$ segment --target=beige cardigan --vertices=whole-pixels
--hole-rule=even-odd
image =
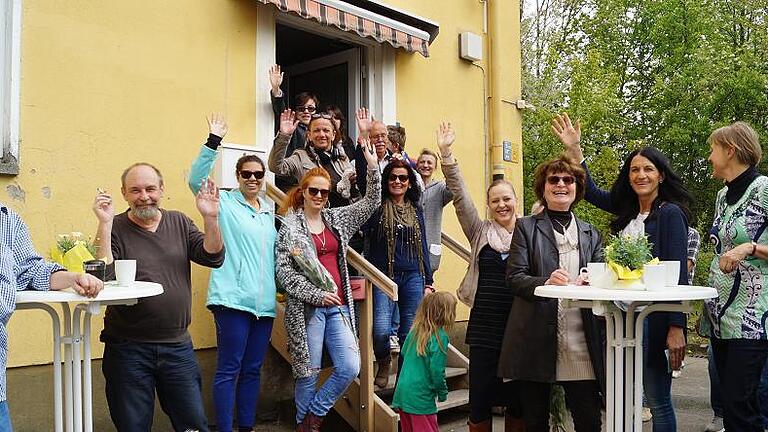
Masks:
[[[456,293],[459,300],[468,306],[472,307],[477,288],[479,273],[478,263],[480,250],[487,244],[487,232],[493,222],[481,219],[469,193],[461,174],[457,163],[447,163],[443,161],[441,165],[446,184],[449,190],[453,195],[453,203],[457,217],[465,235],[470,242],[470,259],[467,271]]]

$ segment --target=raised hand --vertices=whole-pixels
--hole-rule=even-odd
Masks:
[[[209,129],[209,133],[217,136],[223,139],[228,130],[228,126],[224,117],[221,113],[212,113],[210,118],[206,117]]]
[[[219,213],[219,204],[220,200],[219,191],[214,182],[207,178],[202,181],[200,190],[196,196],[196,205],[198,210],[203,217],[217,217]]]
[[[97,194],[92,205],[92,209],[100,223],[111,223],[114,217],[114,204],[113,206],[111,195],[104,191],[97,189]]]
[[[367,163],[368,169],[375,170],[373,169],[378,169],[378,158],[375,151],[375,147],[368,138],[362,138],[360,141],[361,151],[362,151]]]
[[[356,113],[356,120],[359,136],[368,137],[374,120],[367,108],[359,108]]]
[[[551,129],[553,133],[563,144],[568,155],[577,162],[581,162],[583,155],[580,145],[581,131],[580,121],[578,120],[574,123],[572,123],[567,113],[563,113],[562,115],[558,115],[551,121]]]
[[[286,135],[292,135],[296,129],[299,121],[296,117],[296,115],[291,109],[287,109],[281,113],[280,118],[280,122],[279,133]]]
[[[438,129],[436,134],[437,140],[437,144],[442,156],[447,156],[451,154],[451,147],[455,140],[455,132],[452,127],[450,122],[441,122]]]
[[[281,70],[280,65],[272,65],[269,70],[269,77],[271,89],[273,90],[273,94],[279,92],[283,79],[284,74]]]

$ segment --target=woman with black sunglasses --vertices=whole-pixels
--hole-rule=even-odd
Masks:
[[[373,329],[374,352],[378,366],[374,384],[382,388],[387,387],[391,363],[389,340],[391,331],[393,307],[399,307],[400,323],[398,331],[398,340],[404,341],[411,327],[417,308],[423,297],[426,290],[431,290],[433,281],[429,258],[423,210],[420,204],[421,191],[417,184],[416,174],[410,164],[400,159],[393,159],[384,169],[382,175],[382,206],[365,224],[362,229],[366,240],[366,258],[395,282],[398,286],[398,300],[396,305],[378,288],[374,288],[373,293],[374,316]]]
[[[250,430],[254,424],[260,381],[260,371],[269,343],[275,312],[275,248],[277,233],[275,229],[272,207],[259,196],[265,173],[265,164],[257,155],[246,155],[237,160],[235,174],[239,187],[231,191],[220,190],[220,204],[219,221],[227,255],[223,265],[212,270],[207,295],[207,306],[213,313],[217,332],[217,368],[213,382],[213,397],[218,431],[231,431],[233,426],[233,409],[237,405],[237,423],[239,430]],[[215,114],[208,120],[209,136],[192,165],[189,177],[189,187],[195,195],[209,174],[218,155],[218,148],[227,131],[227,124],[221,115]]]
[[[268,163],[270,170],[276,174],[289,176],[298,181],[313,167],[322,167],[328,172],[331,178],[331,185],[329,203],[331,208],[347,205],[359,198],[359,194],[355,185],[354,176],[355,170],[341,146],[336,139],[337,130],[331,114],[325,113],[313,114],[308,125],[306,146],[295,151],[289,157],[284,157],[286,147],[299,123],[296,113],[289,109],[283,112],[280,117],[280,129],[269,155]]]

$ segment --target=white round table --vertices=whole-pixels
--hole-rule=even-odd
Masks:
[[[592,309],[593,314],[606,317],[607,342],[606,359],[606,413],[607,431],[642,431],[642,367],[634,368],[635,364],[642,365],[642,356],[643,322],[647,315],[654,312],[687,312],[691,310],[690,301],[712,298],[718,295],[714,288],[697,286],[670,286],[661,291],[651,291],[602,289],[588,286],[556,286],[549,285],[537,287],[534,293],[540,297],[564,299],[571,306]],[[621,301],[629,304],[625,313],[615,305],[613,301]],[[635,313],[639,306],[644,306],[642,311]]]
[[[163,293],[163,288],[159,283],[137,281],[130,287],[117,286],[115,281],[106,283],[103,290],[94,298],[83,297],[69,289],[58,291],[40,291],[30,290],[16,292],[16,310],[42,309],[48,313],[52,320],[53,333],[54,405],[54,432],[71,432],[92,431],[92,391],[91,368],[90,331],[91,316],[100,314],[100,306],[115,305],[132,305],[137,303],[139,298],[155,296]],[[54,303],[61,305],[61,314],[49,304]],[[64,348],[64,367],[62,372],[61,357],[62,344]],[[71,312],[70,303],[74,305],[74,313]],[[62,380],[65,386],[62,392]]]

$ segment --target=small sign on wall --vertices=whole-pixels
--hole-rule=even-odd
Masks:
[[[511,141],[504,140],[503,143],[503,160],[507,162],[512,162],[513,160],[513,154],[512,145]]]

